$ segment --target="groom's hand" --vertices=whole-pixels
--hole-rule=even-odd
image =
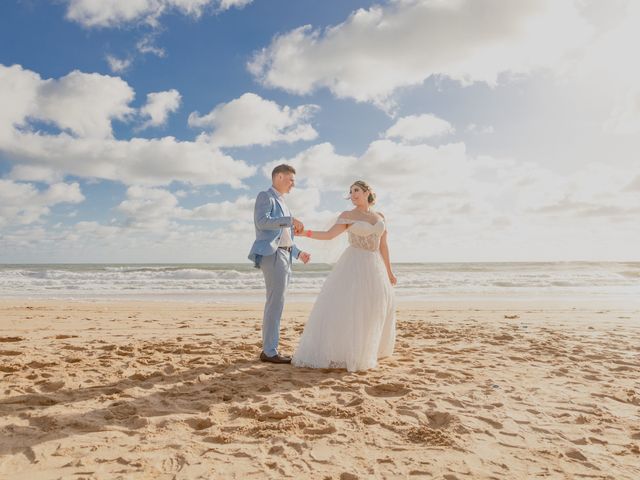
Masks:
[[[301,252],[297,258],[305,264],[307,264],[310,260],[311,256],[309,253],[305,252]]]
[[[293,220],[294,232],[297,236],[298,235],[303,231],[304,231],[304,224],[300,221],[298,219],[294,218]]]

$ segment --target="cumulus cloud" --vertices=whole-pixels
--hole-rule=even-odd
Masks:
[[[0,65],[0,136],[0,150],[13,164],[30,166],[31,170],[17,169],[15,176],[33,175],[39,169],[41,178],[48,171],[85,177],[119,181],[128,184],[164,185],[176,180],[196,184],[226,184],[236,187],[242,187],[242,179],[252,176],[256,169],[225,154],[205,141],[179,141],[173,137],[117,139],[113,138],[112,120],[129,121],[135,111],[128,105],[135,95],[130,86],[120,78],[74,71],[58,80],[44,80],[36,73],[18,66],[8,67]],[[170,91],[151,98],[145,110],[151,122],[160,122],[179,100],[179,93]],[[62,130],[58,133],[36,130],[32,123],[33,119],[45,122]]]
[[[266,179],[271,179],[271,172],[275,166],[281,163],[287,163],[295,167],[297,172],[296,178],[299,182],[310,187],[322,189],[337,190],[346,190],[354,178],[354,174],[357,170],[358,157],[352,156],[347,156],[336,153],[333,145],[327,142],[313,146],[288,159],[282,158],[266,163],[261,170]]]
[[[432,114],[424,114],[420,115],[413,115],[400,118],[396,123],[385,132],[385,138],[397,138],[407,141],[419,141],[452,133],[455,131],[452,125],[448,122]]]
[[[142,128],[162,126],[166,123],[169,114],[174,112],[179,108],[181,101],[181,95],[177,90],[172,89],[168,91],[149,93],[147,96],[147,102],[140,110],[140,114],[144,117],[148,117]]]
[[[317,111],[318,107],[314,105],[304,105],[293,108],[286,106],[281,107],[275,102],[263,99],[258,95],[251,93],[245,93],[240,97],[229,102],[218,105],[209,113],[201,116],[198,112],[193,112],[189,117],[189,126],[212,129],[212,133],[203,135],[202,138],[220,147],[237,147],[253,145],[269,145],[276,142],[285,142],[290,143],[301,140],[311,140],[317,137],[317,132],[308,122],[312,115]]]
[[[566,54],[586,41],[592,31],[571,0],[527,0],[506,3],[498,0],[460,0],[453,2],[436,2],[429,0],[392,0],[389,5],[356,10],[342,23],[322,30],[306,25],[274,38],[269,46],[256,53],[248,65],[250,72],[266,86],[280,88],[299,94],[305,94],[321,87],[329,88],[337,97],[372,102],[388,108],[390,97],[397,88],[420,84],[430,77],[440,75],[454,79],[464,84],[481,81],[495,86],[501,73],[526,74],[538,68],[556,65]]]
[[[268,178],[272,169],[276,164],[284,162],[291,164],[298,171],[297,178],[299,183],[323,190],[347,192],[353,180],[364,179],[375,187],[389,191],[397,191],[399,185],[403,191],[423,191],[426,183],[434,189],[446,189],[449,184],[453,183],[451,178],[446,178],[446,182],[441,182],[448,176],[455,177],[457,182],[464,182],[456,172],[468,169],[465,145],[457,142],[436,147],[425,144],[408,145],[388,140],[378,140],[371,143],[366,151],[360,157],[338,154],[329,142],[313,146],[290,159],[279,159],[265,165],[261,172]],[[465,187],[460,183],[457,189]]]
[[[159,19],[163,14],[174,11],[197,18],[201,16],[205,9],[211,6],[223,11],[233,7],[242,8],[253,0],[119,0],[67,0],[68,5],[66,15],[67,19],[78,23],[87,28],[100,27],[116,27],[122,25],[141,22],[157,27]]]
[[[43,121],[79,137],[108,138],[112,136],[112,120],[124,121],[135,112],[129,105],[134,96],[133,90],[123,79],[98,74],[74,71],[59,79],[42,80],[37,73],[24,69],[18,65],[7,67],[0,64],[0,102],[3,106],[0,118],[4,123],[0,127],[0,136],[8,136],[14,127],[25,127],[31,119]]]
[[[228,222],[242,222],[249,223],[252,217],[255,200],[243,195],[232,201],[212,202],[200,205],[190,209],[179,206],[178,192],[171,193],[168,189],[135,185],[128,188],[125,199],[115,209],[126,217],[121,227],[148,231],[165,232],[172,226],[178,225],[176,221],[181,223],[193,221]]]
[[[204,142],[178,141],[173,136],[151,139],[135,138],[128,140],[112,140],[77,139],[66,135],[55,136],[32,134],[20,134],[14,143],[7,145],[0,144],[0,149],[6,152],[9,157],[21,162],[47,166],[76,176],[117,181],[128,184],[163,185],[176,181],[188,182],[195,185],[214,184],[227,184],[235,188],[242,188],[242,179],[253,176],[255,168],[224,154]]]
[[[164,189],[158,188],[152,188],[141,186],[130,186],[127,191],[127,199],[120,203],[116,209],[126,215],[126,226],[135,228],[152,229],[161,231],[165,229],[173,218],[183,217],[186,212],[178,206],[178,199],[170,192]]]
[[[246,196],[240,196],[233,201],[213,202],[201,205],[193,209],[189,214],[189,218],[199,220],[222,221],[246,221],[253,217],[253,212],[255,199],[250,198]]]
[[[241,8],[251,3],[254,0],[220,0],[219,5],[220,9],[222,10],[226,10],[234,7],[239,8]]]
[[[29,181],[49,183],[53,183],[61,181],[63,179],[64,175],[60,172],[44,166],[36,165],[15,165],[9,174],[9,178],[15,180]]]
[[[538,235],[540,242],[548,241],[541,232],[550,232],[559,227],[571,235],[593,226],[585,223],[597,218],[604,221],[633,223],[638,214],[635,183],[629,184],[629,171],[602,164],[587,165],[569,175],[561,175],[533,162],[523,162],[512,159],[470,155],[463,143],[450,143],[436,147],[426,144],[409,144],[384,139],[375,141],[359,156],[341,155],[328,143],[313,146],[291,158],[275,160],[261,169],[267,179],[271,169],[276,163],[287,162],[297,169],[297,181],[302,190],[319,190],[325,200],[334,198],[333,205],[341,205],[340,199],[354,180],[363,179],[370,183],[378,195],[377,207],[393,222],[394,237],[402,250],[415,252],[415,242],[427,237],[450,253],[454,253],[446,238],[477,236],[495,256],[494,240],[513,253],[513,245],[525,246],[527,239],[522,235]],[[306,210],[307,220],[313,222],[325,214]],[[470,248],[461,239],[459,248]],[[348,203],[339,208],[351,208]]]
[[[33,184],[17,182],[5,179],[0,179],[0,227],[15,224],[27,225],[37,221],[43,216],[48,214],[52,206],[63,203],[69,203],[73,204],[82,202],[84,198],[78,183],[57,183],[50,185],[47,189],[40,191]]]
[[[129,69],[133,61],[129,58],[125,58],[121,59],[110,54],[106,56],[106,59],[111,71],[114,73],[120,73],[124,72]]]

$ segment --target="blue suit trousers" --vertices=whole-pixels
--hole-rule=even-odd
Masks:
[[[274,254],[262,257],[259,264],[264,276],[266,287],[266,300],[264,312],[262,328],[263,344],[263,351],[268,356],[272,356],[278,354],[278,349],[281,316],[284,308],[285,296],[291,273],[291,255],[288,251],[278,248]]]

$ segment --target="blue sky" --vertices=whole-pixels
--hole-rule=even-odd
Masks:
[[[640,9],[631,1],[527,0],[509,5],[493,0],[432,2],[425,0],[356,1],[170,0],[111,0],[5,1],[0,8],[0,214],[0,262],[243,262],[252,240],[252,206],[256,193],[269,185],[268,172],[276,163],[289,162],[298,168],[298,185],[288,200],[296,215],[312,228],[321,228],[349,204],[342,197],[352,181],[361,178],[371,182],[379,197],[377,208],[388,217],[393,261],[637,260],[640,208],[640,70],[632,60]],[[302,238],[301,245],[321,260],[319,245]]]

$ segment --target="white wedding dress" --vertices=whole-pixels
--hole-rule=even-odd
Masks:
[[[395,307],[393,290],[379,249],[381,237],[386,227],[382,219],[373,225],[366,221],[339,219],[338,223],[351,224],[347,231],[349,246],[340,257],[325,282],[314,305],[298,346],[292,358],[292,365],[299,367],[324,368],[345,368],[349,371],[365,370],[375,367],[378,359],[393,354],[395,339]]]

